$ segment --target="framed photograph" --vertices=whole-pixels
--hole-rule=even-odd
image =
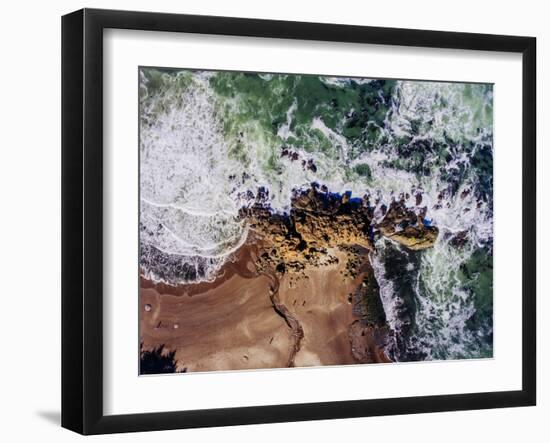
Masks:
[[[536,289],[535,38],[233,18],[83,9],[62,18],[62,426],[83,434],[93,434],[536,405]]]

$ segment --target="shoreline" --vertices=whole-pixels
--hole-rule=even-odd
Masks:
[[[222,267],[219,276],[212,282],[190,283],[176,286],[163,283],[154,283],[142,276],[140,280],[140,338],[144,351],[161,348],[173,354],[177,371],[204,371],[389,362],[393,333],[387,323],[378,285],[369,257],[377,235],[391,238],[412,251],[433,246],[439,230],[424,223],[427,207],[418,214],[406,206],[405,197],[386,208],[371,207],[368,196],[353,199],[350,192],[341,195],[322,191],[315,183],[311,188],[294,194],[290,214],[284,217],[269,210],[268,191],[259,188],[254,206],[242,209],[240,216],[249,223],[249,235],[244,243]],[[382,211],[383,219],[375,218],[375,210]]]

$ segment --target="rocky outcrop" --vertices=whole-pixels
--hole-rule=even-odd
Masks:
[[[425,218],[427,213],[427,207],[411,209],[406,207],[404,200],[392,202],[384,218],[377,226],[382,235],[391,239],[412,250],[420,250],[432,247],[436,240],[438,235],[438,228],[430,226]]]
[[[339,194],[320,190],[319,185],[313,184],[309,189],[296,191],[292,197],[291,208],[289,214],[277,214],[272,211],[268,202],[268,194],[263,190],[258,191],[255,204],[248,208],[243,208],[240,215],[248,221],[251,228],[267,247],[259,260],[260,268],[265,269],[271,267],[281,273],[294,271],[300,272],[308,265],[317,266],[334,263],[335,257],[329,251],[335,248],[348,251],[351,257],[359,248],[366,251],[374,250],[374,241],[380,235],[386,236],[412,250],[424,249],[432,246],[437,238],[438,229],[427,224],[425,220],[427,208],[407,208],[404,199],[392,202],[382,219],[377,222],[375,218],[375,207],[371,206],[368,198],[352,198],[350,192]]]
[[[354,321],[348,326],[348,337],[351,355],[357,363],[390,362],[388,343],[392,343],[393,332],[388,326],[376,279],[367,255],[375,250],[375,241],[380,236],[384,236],[412,250],[424,249],[433,246],[439,231],[426,220],[427,207],[419,207],[423,200],[417,196],[415,207],[407,207],[404,198],[394,201],[387,207],[381,204],[371,205],[369,197],[353,198],[350,192],[342,194],[333,193],[313,183],[309,189],[295,191],[292,197],[290,210],[287,214],[274,213],[269,204],[269,192],[263,188],[258,190],[254,204],[241,210],[240,216],[248,222],[259,255],[255,261],[256,271],[272,279],[270,298],[275,311],[283,318],[292,331],[293,343],[286,366],[293,366],[305,334],[294,306],[286,306],[278,297],[279,279],[284,277],[288,280],[309,278],[307,270],[335,264],[342,265],[341,275],[353,281],[355,289],[348,297]]]

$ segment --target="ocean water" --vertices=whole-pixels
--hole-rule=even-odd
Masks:
[[[413,253],[386,239],[379,239],[371,258],[389,324],[396,331],[393,357],[399,361],[487,357],[492,355],[492,312],[493,160],[492,85],[271,74],[260,74],[145,68],[140,70],[140,233],[142,270],[149,278],[174,284],[213,280],[222,265],[247,237],[247,226],[236,217],[240,208],[254,202],[251,198],[260,186],[268,189],[272,209],[282,212],[289,210],[292,191],[317,181],[335,192],[351,191],[356,197],[368,193],[379,207],[405,195],[409,207],[428,207],[428,218],[441,232],[434,247]]]

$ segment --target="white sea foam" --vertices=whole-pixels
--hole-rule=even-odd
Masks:
[[[380,254],[370,253],[369,256],[370,262],[373,268],[375,277],[380,289],[380,295],[386,316],[386,320],[391,328],[399,334],[403,323],[398,314],[401,306],[401,302],[399,298],[395,296],[394,282],[386,277],[386,269]],[[377,249],[384,248],[386,240],[382,239],[377,243]]]
[[[382,204],[387,204],[400,193],[411,193],[407,205],[413,209],[428,207],[428,218],[440,229],[440,235],[434,247],[422,252],[417,280],[414,290],[418,305],[416,316],[417,333],[411,338],[415,348],[429,359],[440,358],[462,358],[469,355],[470,346],[475,345],[477,332],[467,329],[467,321],[475,311],[472,295],[463,288],[463,282],[459,280],[460,268],[471,256],[475,248],[491,242],[493,234],[492,210],[488,201],[478,199],[474,194],[473,189],[478,178],[471,167],[471,159],[482,142],[487,140],[488,127],[480,131],[476,127],[479,123],[472,114],[471,106],[463,102],[462,85],[427,83],[401,82],[398,95],[386,119],[386,130],[390,143],[365,153],[353,161],[351,165],[367,163],[371,170],[370,188],[379,199],[378,209]],[[428,176],[419,177],[415,174],[386,166],[387,162],[400,157],[390,144],[394,137],[409,136],[414,140],[444,141],[445,136],[473,144],[472,153],[459,146],[450,150],[451,159],[442,171],[435,170]],[[371,254],[371,260],[380,289],[382,300],[389,325],[398,332],[403,326],[398,314],[401,308],[401,302],[391,280],[387,280],[382,256],[387,239],[378,244],[380,255]],[[448,192],[448,185],[441,172],[465,171],[465,178],[453,193]],[[464,232],[467,240],[464,247],[458,248],[450,244],[452,236]],[[412,131],[411,120],[421,120],[416,131]],[[422,202],[416,208],[415,193],[422,194]],[[430,153],[424,151],[423,155],[428,162]],[[441,100],[448,101],[445,106]]]
[[[353,82],[358,84],[362,84],[369,83],[373,81],[372,79],[362,78],[354,78],[336,77],[332,77],[324,76],[319,78],[326,84],[330,86],[344,87],[348,85]]]
[[[340,159],[343,163],[347,162],[348,158],[347,154],[349,150],[348,142],[345,137],[329,128],[326,125],[320,117],[314,117],[312,123],[311,127],[314,129],[320,130],[325,136],[328,139],[332,142],[335,147],[339,149],[340,153]]]
[[[441,355],[447,355],[453,358],[462,358],[468,355],[468,349],[475,341],[474,332],[466,328],[467,321],[475,311],[474,303],[470,294],[462,288],[463,284],[458,277],[461,265],[470,257],[473,248],[466,246],[464,250],[459,250],[448,245],[446,240],[440,237],[432,249],[426,251],[422,256],[419,272],[424,286],[422,291],[418,285],[415,289],[416,296],[419,306],[416,316],[417,327],[419,331],[416,346],[430,359],[441,358]]]
[[[281,139],[286,141],[290,136],[295,136],[295,134],[290,130],[290,126],[292,121],[292,117],[297,107],[297,103],[298,102],[294,101],[290,108],[287,111],[286,116],[286,120],[285,124],[281,125],[278,130],[277,134]]]
[[[160,96],[148,102],[147,108],[142,110],[142,115],[155,115],[150,124],[140,124],[140,144],[141,242],[163,252],[182,257],[182,261],[189,261],[191,257],[217,258],[210,265],[218,269],[223,263],[222,259],[242,243],[246,232],[242,223],[236,219],[239,207],[231,196],[234,186],[228,177],[241,169],[240,165],[227,158],[228,145],[223,136],[222,124],[216,117],[214,103],[208,87],[208,76],[198,74],[193,76],[193,87],[186,88],[179,96]]]

